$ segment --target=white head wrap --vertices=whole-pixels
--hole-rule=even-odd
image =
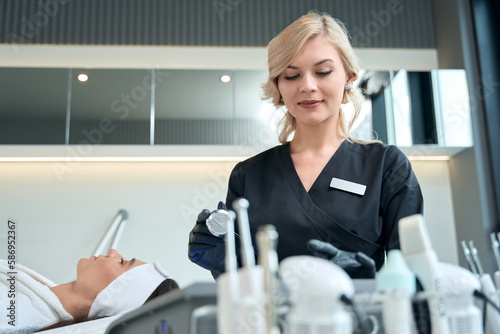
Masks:
[[[115,279],[98,294],[91,306],[88,316],[89,319],[100,317],[111,316],[119,314],[132,309],[140,307],[163,280],[169,278],[169,274],[161,268],[158,262],[153,263],[149,263],[137,266],[125,272]]]

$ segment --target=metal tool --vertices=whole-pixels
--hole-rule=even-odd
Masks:
[[[464,254],[464,255],[470,270],[475,274],[478,275],[478,271],[476,266],[475,265],[471,255],[471,252],[465,240],[461,241],[461,243]]]
[[[499,240],[500,238],[500,233],[496,234],[497,233],[491,233],[490,236],[492,243],[493,252],[495,256],[497,263],[498,268],[499,270],[496,270],[493,275],[494,281],[497,291],[500,290],[500,244]]]
[[[212,212],[206,221],[207,228],[208,228],[212,235],[219,237],[225,235],[227,231],[227,226],[229,222],[233,220],[230,214],[227,210],[219,209]]]
[[[217,319],[218,333],[223,334],[232,334],[238,332],[238,305],[240,298],[240,289],[236,255],[234,228],[234,221],[236,217],[234,212],[230,211],[231,218],[227,224],[227,232],[225,236],[226,256],[225,258],[226,272],[217,277]]]
[[[471,268],[474,274],[478,275],[481,285],[481,291],[486,295],[490,297],[494,304],[498,305],[499,303],[497,295],[497,290],[494,282],[490,274],[484,272],[483,268],[480,261],[477,249],[474,245],[472,239],[467,246],[466,241],[462,241],[462,246],[464,249],[464,253],[469,264],[469,266],[476,267],[476,272]],[[488,315],[485,325],[486,329],[484,333],[489,334],[497,333],[500,326],[500,315],[492,305],[486,305],[486,312]],[[495,277],[496,281],[497,277]]]
[[[492,243],[493,253],[494,253],[498,268],[500,269],[500,243],[498,239],[497,238],[497,234],[493,233],[491,233],[490,236]],[[498,238],[500,238],[500,233],[498,233]]]
[[[238,319],[236,323],[240,326],[238,333],[245,328],[244,332],[250,333],[261,334],[266,332],[265,301],[265,297],[263,283],[263,267],[255,264],[255,255],[252,242],[248,213],[249,201],[243,198],[238,198],[233,203],[233,208],[237,214],[241,245],[241,251],[243,266],[237,271],[239,287],[239,301],[236,306],[237,310],[236,314]]]
[[[237,270],[237,259],[236,252],[234,226],[235,215],[233,211],[229,212],[230,220],[227,222],[226,227],[227,234],[226,235],[226,253],[225,257],[226,265],[226,272],[232,272]]]
[[[252,244],[251,234],[249,224],[248,211],[249,204],[248,200],[242,198],[238,198],[233,203],[233,208],[235,209],[238,219],[238,223],[241,241],[241,250],[242,256],[243,266],[248,266],[250,267],[255,266],[255,255],[254,250]]]
[[[484,272],[483,268],[480,261],[478,253],[477,248],[476,249],[472,240],[470,240],[469,243],[470,251],[471,249],[472,258],[477,268],[478,273],[480,277],[483,276]]]
[[[266,334],[276,334],[280,332],[279,327],[278,320],[279,292],[278,288],[279,272],[279,262],[277,253],[278,235],[276,228],[272,225],[261,225],[258,229],[256,237],[257,239],[259,251],[259,265],[261,265],[263,269],[263,285],[265,297]]]

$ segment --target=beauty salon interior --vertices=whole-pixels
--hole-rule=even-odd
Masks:
[[[83,260],[111,259],[110,248],[118,250],[117,264],[135,259],[158,264],[181,287],[128,312],[121,312],[94,332],[84,328],[81,333],[358,333],[500,333],[500,63],[500,4],[494,0],[43,0],[0,1],[0,258],[22,266],[58,284],[79,280]],[[377,280],[388,266],[391,247],[418,281],[409,300],[395,296],[392,306],[409,327],[398,332],[388,323],[383,285],[404,280],[400,276]],[[327,29],[297,44],[304,28],[298,29],[271,54],[272,39],[310,13],[332,17],[351,44],[354,55],[346,56],[338,41],[329,39]],[[339,262],[306,244],[309,235],[346,254],[344,258],[360,267],[359,250],[371,261],[381,249],[374,276],[357,278]],[[320,134],[329,121],[341,113],[350,127],[333,152]],[[454,290],[474,311],[464,311],[473,331],[458,331],[449,296]],[[334,192],[340,193],[332,215],[315,200]],[[414,305],[427,302],[429,325],[420,327]],[[343,103],[324,119],[313,118],[336,98]],[[293,117],[294,130],[281,140],[282,117]],[[331,216],[340,232],[323,226],[317,216]],[[415,184],[393,185],[400,176],[403,167]],[[335,154],[329,161],[307,155],[322,149]],[[435,280],[449,281],[463,279],[444,292]],[[371,146],[385,152],[383,157],[362,156]],[[11,267],[17,275],[16,293],[21,295],[21,267]],[[17,299],[16,319],[21,324],[22,300]],[[360,110],[347,97],[357,90]],[[357,74],[346,63],[352,58],[358,60]],[[321,176],[328,178],[323,195],[319,195]],[[411,301],[414,311],[402,312],[404,301]],[[446,315],[437,314],[442,301],[449,308]],[[392,158],[402,160],[401,166],[388,166]],[[374,206],[373,222],[363,219]],[[420,187],[421,194],[408,194],[411,187]],[[270,85],[280,96],[271,98]],[[1,314],[2,326],[11,320]],[[64,327],[47,331],[62,333]],[[213,256],[211,246],[221,251]],[[298,281],[304,289],[294,289]]]

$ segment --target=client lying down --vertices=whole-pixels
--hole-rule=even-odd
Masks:
[[[146,263],[137,259],[125,260],[116,250],[112,249],[106,256],[93,257],[89,259],[84,258],[80,259],[77,265],[77,277],[76,281],[58,285],[39,274],[23,266],[16,264],[15,270],[10,269],[6,260],[0,260],[0,294],[2,298],[1,308],[9,313],[10,304],[4,305],[5,296],[12,294],[6,302],[14,301],[14,316],[5,318],[0,323],[0,333],[30,333],[49,327],[55,324],[67,324],[116,315],[139,307],[147,301],[171,290],[179,288],[175,280],[169,278],[168,274],[156,263]],[[8,274],[14,271],[15,275]]]

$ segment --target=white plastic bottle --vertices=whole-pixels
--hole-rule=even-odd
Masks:
[[[437,255],[432,247],[423,216],[418,214],[401,219],[399,222],[399,234],[401,249],[409,268],[414,272],[424,289],[434,295],[428,301],[431,320],[431,328],[432,334],[450,334],[449,325],[446,310],[446,305],[443,299],[443,274],[438,259]]]
[[[387,334],[412,334],[412,310],[411,299],[416,290],[416,280],[415,276],[408,267],[400,250],[394,249],[388,252],[388,257],[386,263],[377,274],[376,279],[376,291],[383,293],[382,312],[383,316],[384,332]]]
[[[446,263],[440,263],[445,279],[445,300],[450,327],[451,334],[483,334],[483,326],[481,310],[474,304],[474,291],[480,289],[480,283],[477,277],[469,271],[458,266]],[[493,331],[492,334],[499,331]]]
[[[232,334],[237,332],[239,324],[238,322],[239,318],[237,311],[238,302],[240,298],[240,294],[239,279],[237,271],[237,264],[235,246],[234,218],[229,220],[226,227],[227,231],[225,243],[226,255],[225,259],[226,271],[217,278],[217,308],[218,334]]]
[[[316,334],[320,333],[353,334],[353,319],[346,306],[341,300],[341,296],[344,295],[352,299],[355,292],[352,280],[343,269],[329,261],[321,258],[304,255],[288,257],[280,262],[280,275],[285,287],[289,291],[291,307],[287,315],[284,330],[284,334]]]

